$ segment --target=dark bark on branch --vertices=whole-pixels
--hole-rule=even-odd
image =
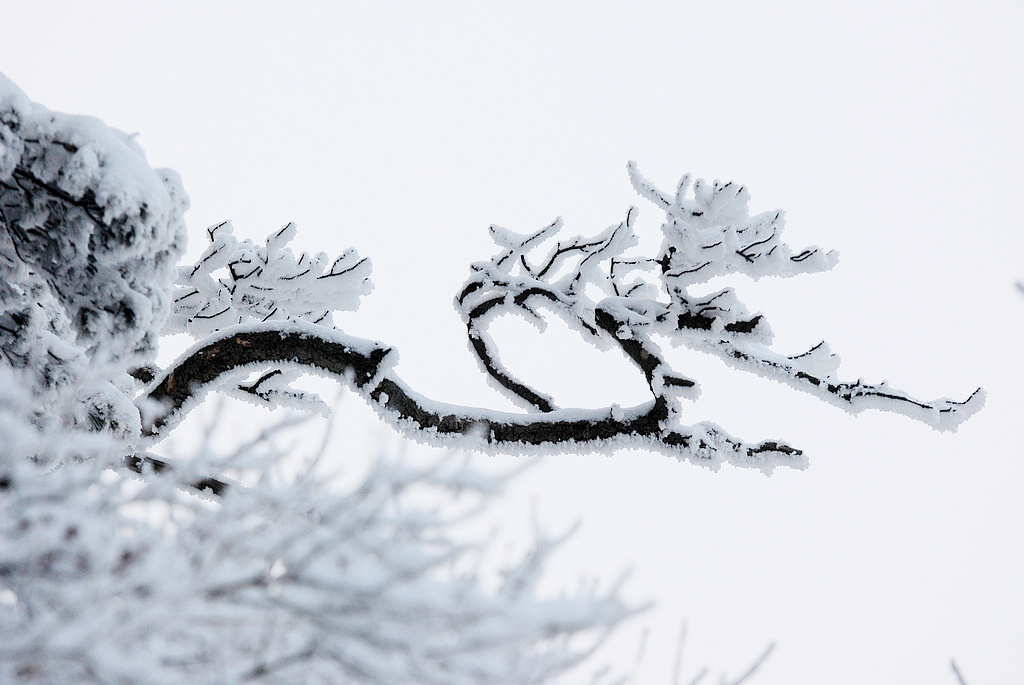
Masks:
[[[608,312],[598,307],[595,311],[595,320],[598,326],[605,331],[614,339],[624,352],[644,373],[650,388],[657,396],[654,386],[655,375],[658,369],[663,363],[661,353],[657,346],[644,336],[634,333],[634,337],[629,339],[623,338],[618,334],[622,323]],[[696,381],[673,375],[664,378],[669,384],[679,387],[692,388],[696,386]]]
[[[147,414],[146,407],[160,407],[160,411],[150,412],[144,425],[144,435],[157,436],[164,425],[182,409],[183,405],[223,375],[240,368],[255,364],[286,363],[309,367],[346,379],[359,390],[375,377],[390,348],[370,343],[368,353],[336,341],[329,340],[284,326],[267,325],[258,330],[243,330],[212,341],[167,371],[144,395],[143,415]]]
[[[409,389],[384,362],[391,350],[383,345],[326,330],[321,337],[310,326],[303,329],[293,323],[234,329],[196,350],[164,373],[137,402],[144,416],[144,434],[158,439],[173,427],[193,402],[221,377],[235,370],[260,364],[295,365],[327,373],[351,386],[384,418],[428,443],[449,443],[464,436],[478,440],[481,446],[517,452],[528,446],[572,445],[572,449],[596,449],[605,443],[618,441],[683,456],[722,460],[724,452],[743,461],[763,462],[763,457],[771,456],[801,464],[801,451],[773,441],[750,445],[735,440],[714,428],[703,429],[703,435],[715,441],[713,446],[697,435],[668,429],[670,414],[668,399],[658,395],[651,403],[624,410],[616,408],[535,414],[515,414],[447,405],[426,399]]]
[[[482,338],[470,331],[468,336],[472,347],[483,364],[485,371],[502,386],[527,402],[541,412],[547,413],[552,411],[556,408],[549,398],[544,396],[505,373],[501,367],[495,361]]]
[[[441,413],[423,405],[399,380],[385,377],[370,394],[370,398],[403,419],[410,420],[421,429],[440,434],[480,435],[487,443],[495,445],[511,444],[543,445],[569,442],[594,443],[610,440],[620,436],[652,436],[671,446],[689,447],[689,436],[662,430],[660,423],[669,417],[666,401],[659,397],[646,412],[628,419],[615,419],[609,414],[577,419],[559,419],[551,416],[525,415],[520,419],[492,416],[483,411],[460,413]]]
[[[468,315],[467,335],[474,351],[477,355],[487,373],[498,383],[507,390],[542,412],[551,412],[556,408],[551,398],[536,391],[506,373],[497,358],[495,353],[488,349],[486,343],[477,331],[477,321],[494,308],[504,304],[504,297],[497,297],[485,301],[474,308]],[[521,306],[522,302],[517,301]]]
[[[734,321],[724,319],[722,334],[713,334],[718,319],[701,311],[678,313],[675,332],[699,334],[685,342],[689,347],[717,355],[738,368],[770,371],[771,377],[801,391],[810,392],[830,403],[855,413],[875,405],[874,400],[891,400],[893,404],[888,409],[931,424],[937,429],[950,430],[980,407],[984,394],[979,387],[964,401],[942,399],[929,402],[920,401],[885,384],[850,383],[840,382],[830,376],[818,376],[801,369],[796,362],[802,355],[787,358],[752,353],[742,348],[743,336],[753,333],[765,321],[760,314]],[[513,299],[514,304],[530,311],[526,303],[530,298],[541,297],[562,309],[566,317],[573,319],[587,330],[596,333],[600,329],[614,340],[628,357],[643,373],[654,396],[660,398],[669,392],[696,397],[696,382],[672,371],[666,366],[661,349],[643,333],[641,326],[631,326],[600,305],[594,309],[592,321],[585,319],[554,290],[533,286],[517,293]],[[511,392],[537,406],[530,398],[540,394],[507,377],[494,361],[494,355],[476,333],[489,311],[505,303],[505,296],[495,296],[480,303],[469,312],[467,328],[474,348],[488,373]],[[698,305],[710,305],[723,292]],[[630,332],[626,338],[620,332],[625,328]]]

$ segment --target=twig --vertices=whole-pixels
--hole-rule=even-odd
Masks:
[[[958,681],[958,685],[967,685],[966,681],[955,660],[956,659],[951,659],[950,662],[951,669],[955,675]]]

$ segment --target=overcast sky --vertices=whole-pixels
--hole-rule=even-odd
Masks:
[[[17,3],[0,0],[0,69],[36,101],[60,111],[91,114],[138,136],[152,164],[179,170],[192,199],[190,255],[201,251],[204,227],[230,217],[238,235],[261,239],[288,221],[298,222],[297,248],[336,254],[351,245],[373,260],[376,289],[358,313],[337,318],[346,332],[386,341],[400,350],[399,374],[417,391],[447,402],[509,408],[478,373],[451,300],[474,262],[494,253],[486,228],[493,222],[526,234],[562,215],[568,234],[598,232],[638,205],[645,244],[657,250],[661,215],[630,189],[624,165],[635,159],[646,176],[669,190],[684,172],[746,184],[753,212],[785,208],[788,244],[836,249],[841,263],[828,273],[771,281],[728,280],[752,310],[764,311],[776,334],[775,350],[794,355],[825,338],[842,358],[841,378],[883,380],[925,399],[968,396],[979,384],[988,392],[987,407],[953,435],[877,411],[854,417],[779,384],[730,370],[712,358],[679,350],[673,364],[703,385],[703,396],[687,408],[687,421],[711,420],[743,439],[783,438],[810,454],[810,469],[764,475],[727,467],[715,473],[651,453],[552,456],[521,478],[500,513],[509,531],[534,516],[549,530],[584,522],[552,566],[552,587],[573,585],[581,573],[610,580],[631,567],[627,596],[659,602],[609,643],[605,657],[629,666],[646,627],[650,633],[635,682],[669,684],[680,624],[688,620],[683,683],[705,666],[737,676],[770,642],[778,645],[754,683],[955,683],[948,659],[955,657],[970,684],[1024,682],[1024,464],[1020,419],[1024,411],[1024,298],[1013,285],[1024,276],[1024,233],[1020,230],[1024,115],[1024,9],[1006,2],[673,2],[609,9],[602,3],[294,3],[287,12],[259,3]],[[508,365],[570,407],[643,402],[643,380],[620,356],[599,353],[555,322],[544,336],[513,321],[499,321],[494,330]],[[342,404],[353,453],[366,452],[387,433],[354,396]]]

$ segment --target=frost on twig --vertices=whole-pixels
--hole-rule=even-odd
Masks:
[[[781,210],[749,216],[749,193],[742,185],[682,178],[673,197],[653,186],[631,162],[627,169],[636,192],[665,212],[662,247],[655,258],[626,254],[636,243],[633,228],[637,210],[631,207],[625,220],[592,238],[577,237],[552,243],[563,225],[560,219],[532,235],[519,235],[492,225],[490,233],[501,250],[489,261],[472,264],[471,275],[454,302],[465,322],[470,343],[484,370],[506,395],[527,407],[545,413],[557,410],[553,397],[528,386],[506,370],[486,329],[496,315],[515,312],[542,326],[536,305],[541,303],[558,314],[588,340],[600,346],[617,345],[644,374],[654,396],[665,403],[670,417],[675,414],[678,399],[695,399],[699,391],[696,380],[671,368],[651,335],[667,336],[672,342],[721,357],[731,365],[787,384],[854,413],[870,408],[894,411],[922,421],[939,429],[952,429],[982,405],[983,393],[979,390],[962,402],[946,399],[923,402],[884,383],[844,382],[835,375],[840,361],[823,342],[803,353],[787,356],[769,349],[773,334],[763,314],[749,312],[731,287],[703,297],[691,294],[690,287],[738,272],[755,279],[765,276],[790,276],[830,269],[838,257],[812,246],[795,252],[780,239],[785,221]],[[652,272],[661,283],[652,284]],[[795,453],[790,447],[780,453]]]
[[[312,256],[303,251],[297,258],[287,245],[297,233],[295,223],[289,223],[268,237],[262,246],[235,237],[232,222],[226,221],[206,229],[210,243],[194,266],[179,267],[173,301],[173,312],[165,330],[169,332],[186,332],[199,339],[233,326],[256,323],[307,322],[332,329],[334,311],[353,311],[358,308],[361,297],[372,291],[371,262],[350,248],[332,261],[323,251]],[[259,371],[252,379],[242,380],[225,368],[221,388],[237,397],[266,406],[287,406],[322,413],[328,412],[327,406],[316,393],[298,390],[292,383],[301,372],[277,368],[270,371]]]
[[[296,234],[296,224],[290,223],[266,238],[265,246],[257,246],[250,240],[238,240],[233,234],[233,225],[226,221],[206,229],[210,244],[194,266],[179,268],[177,288],[174,294],[174,312],[168,326],[171,331],[183,330],[198,338],[229,326],[256,321],[302,320],[333,327],[332,312],[358,309],[360,297],[372,291],[370,262],[350,248],[332,261],[323,251],[312,257],[303,251],[297,258],[286,245]]]

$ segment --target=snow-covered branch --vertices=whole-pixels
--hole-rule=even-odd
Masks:
[[[783,213],[778,211],[749,216],[747,189],[734,183],[694,181],[685,175],[671,198],[642,176],[631,161],[627,169],[636,192],[663,210],[667,218],[661,227],[664,240],[658,257],[626,254],[637,243],[633,231],[637,210],[631,207],[625,221],[590,239],[579,236],[557,242],[538,263],[530,257],[555,237],[563,225],[560,219],[532,235],[519,235],[492,225],[490,234],[501,249],[490,261],[472,264],[471,275],[454,302],[466,325],[471,348],[498,389],[528,408],[545,413],[557,410],[553,397],[518,380],[504,368],[486,327],[496,316],[514,312],[543,327],[543,322],[534,305],[540,303],[552,310],[589,341],[601,347],[616,344],[643,373],[652,392],[674,415],[678,399],[695,399],[700,389],[694,379],[673,369],[651,336],[658,333],[673,342],[721,357],[732,366],[785,383],[855,413],[868,408],[891,410],[943,429],[953,429],[981,406],[984,395],[979,388],[964,401],[945,399],[921,401],[884,383],[846,382],[835,376],[840,361],[823,342],[801,354],[786,356],[769,349],[773,334],[763,314],[749,312],[731,287],[705,296],[694,296],[687,289],[715,277],[739,273],[755,279],[765,276],[788,276],[830,269],[838,257],[814,246],[795,252],[781,240]],[[654,271],[660,276],[660,288],[644,278],[628,281],[627,276]],[[600,299],[592,299],[593,292],[604,293]]]
[[[238,372],[274,366],[302,369],[337,379],[359,394],[384,419],[409,436],[431,444],[516,453],[570,449],[577,451],[599,451],[613,446],[653,449],[716,468],[723,462],[769,470],[781,463],[797,467],[805,465],[800,452],[775,440],[752,445],[733,438],[712,423],[674,429],[667,402],[660,397],[637,407],[594,410],[559,410],[541,414],[513,414],[435,402],[410,389],[393,370],[394,352],[384,345],[302,322],[247,325],[229,328],[189,350],[152,383],[138,402],[143,418],[143,433],[157,439],[168,433],[210,390],[223,388]]]
[[[283,246],[295,233],[292,224],[269,238],[261,249],[233,238],[230,225],[217,225],[208,232],[212,243],[194,267],[182,269],[174,319],[178,328],[210,334],[153,382],[139,401],[146,434],[161,437],[208,388],[229,386],[265,403],[299,396],[287,388],[288,374],[303,369],[333,376],[359,392],[383,417],[412,437],[432,443],[457,444],[490,451],[597,450],[626,446],[654,449],[712,467],[724,462],[770,470],[776,465],[803,466],[801,451],[776,440],[747,444],[712,424],[682,425],[677,420],[680,400],[698,398],[698,381],[672,367],[653,335],[720,357],[733,366],[792,386],[854,413],[870,408],[894,411],[943,429],[951,429],[981,406],[983,394],[979,389],[963,402],[948,399],[921,401],[884,383],[844,382],[836,376],[839,360],[823,342],[801,354],[786,356],[769,349],[772,333],[764,315],[749,312],[731,287],[706,296],[692,296],[687,288],[717,276],[739,273],[752,277],[788,276],[830,268],[837,257],[813,247],[795,252],[780,240],[784,221],[779,211],[749,217],[747,189],[734,183],[693,182],[684,177],[672,199],[641,176],[632,162],[627,169],[636,191],[665,211],[664,240],[658,257],[627,254],[638,243],[634,231],[638,210],[630,207],[625,219],[595,236],[560,239],[561,218],[532,234],[521,235],[494,225],[489,230],[500,251],[489,261],[476,263],[454,302],[466,326],[469,345],[494,386],[528,411],[521,415],[437,403],[409,388],[390,367],[395,354],[385,345],[347,336],[326,325],[331,310],[358,305],[358,296],[368,290],[369,264],[349,251],[324,275],[325,256],[296,258]],[[543,327],[539,304],[561,317],[588,341],[602,347],[618,347],[643,373],[653,400],[629,409],[613,406],[598,410],[560,409],[551,394],[529,386],[507,370],[487,329],[494,317],[514,312]],[[247,384],[237,382],[239,372],[262,370],[258,379]],[[319,290],[319,280],[334,277],[330,298]],[[310,283],[309,292],[289,285],[302,278]],[[216,280],[211,274],[220,268],[226,275]],[[649,282],[653,271],[661,285]]]

